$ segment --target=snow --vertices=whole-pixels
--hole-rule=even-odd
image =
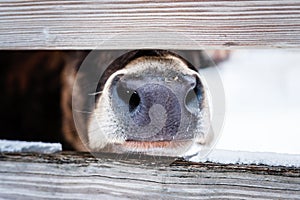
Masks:
[[[194,157],[189,161],[200,162],[206,162],[206,161],[225,164],[261,164],[273,166],[299,167],[300,167],[300,155],[292,154],[286,154],[270,152],[256,152],[238,151],[226,150],[214,149],[207,157],[200,159],[196,158],[198,157]]]
[[[62,151],[62,145],[59,143],[53,143],[33,142],[20,141],[6,140],[0,140],[0,152],[14,153],[19,152],[30,152],[43,153],[47,154]]]

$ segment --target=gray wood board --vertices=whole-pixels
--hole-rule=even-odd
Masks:
[[[211,163],[196,163],[188,162],[178,159],[174,162],[174,158],[119,154],[101,154],[101,157],[96,158],[87,153],[65,152],[56,154],[36,154],[30,153],[14,154],[0,153],[0,198],[9,199],[38,199],[42,198],[53,199],[172,199],[300,199],[300,169],[291,167],[276,167],[261,165],[243,165]]]
[[[199,49],[248,48],[300,48],[300,2],[296,0],[288,0],[284,1],[272,0],[267,1],[249,0],[237,1],[233,0],[193,1],[175,1],[171,0],[157,1],[142,1],[138,0],[128,1],[116,0],[112,1],[84,0],[75,1],[71,0],[58,1],[12,0],[2,0],[0,6],[0,49],[128,49],[151,48],[174,49]]]

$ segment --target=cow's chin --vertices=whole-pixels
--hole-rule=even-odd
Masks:
[[[181,156],[190,148],[194,141],[190,140],[184,140],[174,141],[176,140],[168,141],[140,141],[128,140],[122,143],[117,143],[109,144],[104,148],[100,151],[103,152],[126,153],[137,153],[149,155],[160,156],[167,156],[176,157]]]

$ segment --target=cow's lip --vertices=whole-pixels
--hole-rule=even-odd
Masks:
[[[189,140],[185,139],[187,140],[176,140],[168,141],[170,140],[152,141],[128,140],[121,142],[108,144],[105,148],[101,149],[101,152],[120,153],[139,153],[151,155],[164,156],[169,156],[173,157],[176,156],[176,157],[181,155],[187,151],[192,145],[193,144],[193,140]]]

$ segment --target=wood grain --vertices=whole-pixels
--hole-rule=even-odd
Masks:
[[[127,49],[150,48],[175,49],[186,49],[263,48],[300,48],[300,2],[296,0],[288,0],[284,1],[272,0],[267,1],[249,0],[236,1],[232,0],[195,1],[189,0],[184,1],[178,0],[148,1],[135,0],[131,1],[116,0],[112,1],[84,0],[77,1],[71,0],[56,1],[48,0],[43,1],[27,0],[2,0],[0,6],[0,49]]]
[[[21,154],[0,154],[0,198],[9,199],[39,199],[43,198],[52,199],[300,199],[300,168],[275,167],[258,165],[225,165],[214,163],[190,163],[178,160],[170,164],[171,158],[156,158],[144,156],[134,156],[110,154],[103,154],[101,158],[96,158],[86,153],[66,153],[46,155],[25,153]]]

